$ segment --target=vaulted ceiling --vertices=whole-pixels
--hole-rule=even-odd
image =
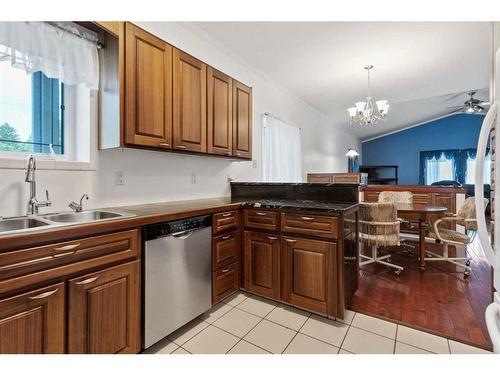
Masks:
[[[256,70],[327,115],[332,119],[332,126],[348,125],[347,108],[366,96],[366,73],[363,67],[367,64],[373,64],[372,77],[372,96],[375,100],[388,99],[391,105],[389,120],[372,127],[353,127],[353,132],[362,139],[385,133],[447,114],[451,107],[461,104],[467,99],[465,92],[472,89],[482,89],[478,98],[488,101],[488,89],[490,77],[490,24],[486,22],[196,22],[189,25],[191,29],[207,35],[240,57]]]

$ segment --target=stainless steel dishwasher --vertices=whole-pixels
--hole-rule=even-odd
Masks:
[[[207,215],[145,226],[143,230],[144,246],[143,290],[144,302],[144,327],[143,348],[149,347],[193,319],[211,308],[212,291],[211,215]]]

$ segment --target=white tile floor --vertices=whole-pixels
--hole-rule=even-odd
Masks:
[[[361,314],[349,311],[343,321],[334,321],[297,309],[255,296],[243,293],[237,293],[215,306],[208,312],[189,323],[149,349],[144,353],[171,354],[269,354],[273,353],[294,354],[363,354],[367,353],[378,354],[429,354],[433,353],[472,354],[490,353],[483,350],[441,337]]]

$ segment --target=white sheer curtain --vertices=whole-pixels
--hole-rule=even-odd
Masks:
[[[434,157],[427,161],[426,176],[426,184],[429,185],[436,181],[447,180],[454,180],[455,170],[455,164],[453,158],[447,158],[443,152],[438,160]]]
[[[302,182],[302,169],[301,146],[300,129],[284,122],[275,117],[268,114],[263,114],[263,178],[264,182]]]
[[[41,70],[48,78],[56,78],[68,85],[84,83],[89,89],[98,89],[99,77],[99,69],[97,43],[78,36],[71,32],[81,33],[76,26],[71,26],[66,23],[62,26],[58,27],[45,22],[0,22],[0,60],[9,60],[12,66],[23,69],[29,74]],[[69,31],[62,30],[61,27],[65,28]],[[89,38],[90,33],[84,35]]]

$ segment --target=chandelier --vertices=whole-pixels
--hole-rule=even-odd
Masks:
[[[348,108],[348,112],[350,117],[350,123],[353,124],[354,123],[362,125],[372,125],[376,124],[380,120],[385,120],[390,106],[387,100],[382,100],[376,101],[374,106],[373,100],[370,95],[370,71],[373,67],[373,65],[367,65],[363,68],[367,70],[368,76],[368,85],[367,96],[366,101],[362,101],[355,103],[355,107]]]

